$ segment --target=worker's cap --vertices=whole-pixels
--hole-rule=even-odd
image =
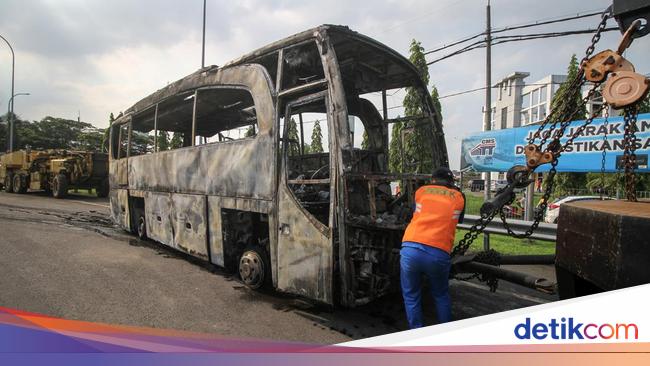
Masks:
[[[454,176],[452,172],[449,168],[445,167],[438,167],[433,173],[433,178],[437,180],[443,180],[451,182],[455,181],[454,180]]]

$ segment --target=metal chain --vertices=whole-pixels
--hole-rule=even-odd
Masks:
[[[479,219],[468,231],[454,248],[450,254],[452,258],[457,255],[464,255],[467,250],[478,236],[493,219],[496,214],[496,210],[490,214],[485,216],[481,215]]]
[[[625,127],[624,134],[624,154],[623,158],[625,169],[625,175],[626,195],[628,200],[632,202],[637,202],[636,191],[636,177],[634,173],[636,162],[636,157],[635,153],[636,147],[636,127],[638,108],[636,105],[625,107],[624,114]]]
[[[571,83],[568,89],[571,93],[563,99],[566,101],[572,100],[580,90],[585,81],[583,77],[584,73],[583,65],[589,60],[595,49],[596,44],[599,42],[602,33],[605,28],[610,15],[610,9],[608,8],[601,14],[601,21],[598,26],[596,31],[592,37],[590,44],[586,50],[583,58],[580,63],[580,68],[578,73]],[[540,149],[546,142],[549,136],[553,136],[553,132],[559,120],[564,120],[556,117],[559,115],[563,115],[568,107],[568,103],[563,103],[557,108],[553,109],[540,125],[537,131],[531,137],[528,142],[532,145],[537,137],[541,138],[540,145],[539,143]],[[554,121],[549,128],[548,133],[542,136],[542,132],[551,119]]]
[[[543,214],[553,191],[554,182],[553,180],[556,173],[556,168],[559,156],[574,139],[580,135],[585,128],[589,125],[602,109],[602,106],[589,117],[581,127],[577,129],[563,146],[559,145],[560,139],[563,135],[572,118],[593,95],[600,85],[599,83],[593,87],[582,100],[582,104],[571,113],[567,118],[563,118],[560,128],[553,138],[555,145],[559,147],[558,151],[554,151],[555,158],[551,163],[552,167],[547,178],[547,183],[541,205],[535,214],[533,222],[529,228],[525,233],[521,234],[514,232],[510,227],[503,211],[503,205],[499,210],[494,210],[492,214],[485,218],[488,220],[483,224],[483,217],[474,225],[470,229],[452,252],[452,256],[459,253],[461,255],[465,253],[467,249],[478,236],[479,233],[472,233],[475,229],[481,231],[493,218],[499,211],[501,220],[509,235],[518,238],[525,238],[532,235],[539,225],[543,218]],[[512,203],[514,196],[511,200],[505,203],[504,206]],[[554,123],[551,127],[553,128],[558,123]],[[550,134],[544,137],[545,140]]]
[[[454,274],[453,278],[457,280],[464,281],[469,281],[473,279],[478,279],[481,281],[486,282],[491,292],[495,292],[498,286],[498,279],[493,275],[484,274],[480,273],[473,273],[473,274],[462,276],[458,274]],[[492,249],[488,249],[490,250],[479,252],[473,259],[473,261],[487,264],[495,266],[500,266],[500,262],[501,256],[498,252]]]
[[[529,144],[534,144],[536,139],[540,137],[539,150],[551,139],[545,150],[553,153],[554,157],[546,181],[546,185],[542,199],[535,214],[534,222],[526,232],[519,234],[512,231],[507,222],[503,206],[487,215],[482,215],[479,219],[469,230],[452,250],[451,256],[464,255],[477,237],[493,219],[498,211],[508,233],[514,237],[521,238],[529,237],[537,228],[548,206],[549,200],[553,190],[559,156],[584,130],[602,110],[604,103],[581,126],[574,131],[564,144],[559,143],[561,138],[572,120],[573,116],[577,115],[582,107],[591,99],[601,83],[595,83],[581,102],[580,106],[569,113],[570,103],[579,93],[586,81],[584,77],[584,65],[591,57],[610,16],[610,7],[602,13],[600,22],[580,63],[580,68],[578,73],[568,86],[568,94],[564,96],[558,107],[553,109],[542,122],[537,130],[528,140]],[[495,291],[498,283],[497,278],[490,278],[476,273],[466,277],[454,277],[461,280],[468,280],[480,277],[481,281],[487,281],[491,291]],[[499,257],[497,252],[497,256],[484,252],[479,253],[477,257],[485,253],[483,260],[499,266]],[[633,142],[632,146],[626,143],[626,151],[630,151],[630,159],[626,159],[626,174],[630,170],[629,163],[635,159]],[[547,133],[542,133],[551,120]],[[514,194],[512,199],[504,205],[512,203],[515,198]],[[634,140],[634,129],[629,134]],[[603,156],[603,173],[604,171],[604,154]],[[634,125],[637,119],[634,115]]]
[[[530,237],[538,227],[543,218],[544,213],[548,205],[548,202],[553,191],[554,183],[554,178],[557,172],[556,167],[558,163],[558,159],[554,159],[551,163],[551,167],[548,173],[546,180],[547,183],[538,208],[534,215],[533,222],[529,228],[523,233],[515,233],[510,227],[507,221],[503,207],[500,211],[500,217],[504,227],[510,236],[521,239]],[[510,204],[512,200],[511,201],[506,204]]]
[[[547,184],[542,199],[543,204],[538,209],[534,217],[533,222],[529,228],[523,233],[516,233],[510,227],[502,207],[499,211],[501,220],[509,235],[519,239],[530,237],[538,227],[543,218],[543,214],[553,191],[554,179],[559,158],[562,152],[572,143],[574,139],[581,135],[585,128],[590,125],[595,117],[599,115],[606,104],[601,104],[580,127],[574,131],[563,145],[560,145],[560,140],[571,121],[571,119],[581,108],[586,102],[592,98],[599,85],[593,86],[583,99],[582,104],[573,111],[571,115],[562,122],[557,134],[553,137],[553,141],[548,145],[547,149],[552,150],[554,158],[551,164],[551,169],[547,178]],[[506,205],[512,203],[511,199]]]
[[[576,129],[564,144],[560,142],[567,128],[573,119],[594,95],[600,87],[601,83],[595,83],[582,99],[580,103],[574,110],[567,114],[570,103],[568,101],[572,100],[578,94],[585,82],[583,65],[589,60],[595,49],[595,45],[600,39],[602,31],[605,27],[609,16],[609,9],[602,14],[602,19],[580,64],[581,68],[568,89],[570,94],[563,98],[563,103],[553,110],[542,123],[536,132],[529,139],[529,143],[533,144],[537,137],[541,138],[539,145],[540,149],[551,138],[545,150],[554,154],[554,159],[552,163],[552,167],[546,180],[547,182],[541,205],[536,212],[531,226],[523,233],[516,233],[510,227],[502,207],[499,211],[501,220],[509,235],[520,239],[530,237],[542,221],[545,210],[553,190],[557,161],[560,155],[584,130],[602,110],[604,104],[599,107],[581,126]],[[552,117],[554,121],[545,133],[542,132]],[[511,204],[514,198],[507,203]],[[557,132],[553,132],[557,128]]]
[[[602,151],[601,165],[600,188],[600,198],[602,201],[604,197],[605,185],[605,179],[606,157],[606,150],[605,148],[607,144],[608,140],[608,131],[607,131],[609,120],[608,122],[609,114],[609,105],[605,109],[604,117],[605,119],[603,124],[604,128],[604,133]]]
[[[587,126],[588,126],[592,123],[594,118],[601,114],[605,104],[601,104],[600,106],[596,108],[590,116],[585,121],[582,125],[580,125],[561,147],[557,152],[557,158],[561,152],[565,151],[567,147],[571,145],[576,138],[580,136]],[[589,91],[586,96],[582,99],[581,104],[569,117],[568,115],[568,120],[562,122],[560,129],[558,133],[557,139],[559,147],[559,139],[563,136],[566,129],[570,124],[572,119],[577,113],[593,96],[599,87],[601,83],[596,83]]]

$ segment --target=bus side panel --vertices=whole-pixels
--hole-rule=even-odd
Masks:
[[[111,187],[125,187],[128,183],[127,179],[128,177],[127,173],[128,161],[130,159],[122,158],[124,159],[114,160],[110,161],[109,166],[109,171],[110,181]]]
[[[202,259],[208,260],[207,249],[207,240],[206,235],[207,231],[206,218],[206,197],[199,195],[177,194],[171,194],[172,214],[172,223],[174,239],[174,247],[187,253]]]
[[[130,224],[130,218],[128,202],[128,190],[124,189],[112,189],[110,192],[110,196],[111,216],[114,222],[127,231],[131,229]]]
[[[209,244],[210,256],[212,263],[222,267],[225,265],[222,220],[221,209],[228,209],[246,212],[252,212],[266,214],[269,218],[269,227],[273,228],[277,227],[276,221],[273,212],[273,201],[242,198],[212,196],[208,196],[208,216]],[[276,267],[277,260],[274,252],[276,239],[273,235],[277,233],[274,229],[269,233],[270,247],[270,256],[272,271],[273,284],[276,285],[277,281],[276,276],[277,272]]]
[[[222,196],[254,198],[272,200],[274,191],[273,166],[273,139],[267,135],[259,135],[253,138],[189,147],[130,158],[129,177],[129,188],[137,190],[165,192],[180,192]]]
[[[208,196],[208,210],[209,222],[208,226],[209,234],[209,243],[210,257],[213,264],[223,267],[225,266],[224,257],[222,223],[221,210],[222,208],[221,197],[215,196]]]
[[[171,217],[171,198],[169,193],[159,193],[145,192],[145,216],[147,228],[147,236],[152,239],[169,246],[174,246],[174,239],[172,234]]]
[[[330,239],[313,224],[302,211],[289,191],[289,188],[284,185],[279,188],[279,211],[285,214],[280,214],[280,227],[278,239],[278,289],[317,300],[329,304],[333,304],[332,285],[333,261],[333,248]]]

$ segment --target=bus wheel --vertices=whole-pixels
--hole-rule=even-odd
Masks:
[[[140,214],[138,218],[137,225],[137,234],[138,238],[142,240],[147,240],[146,222],[144,214]]]
[[[4,188],[5,192],[9,193],[13,193],[13,174],[7,172],[5,177],[4,184]]]
[[[67,194],[68,188],[68,184],[67,177],[63,174],[59,174],[54,177],[52,187],[52,192],[54,197],[57,198],[64,198]]]
[[[270,279],[270,266],[269,262],[266,258],[266,254],[263,249],[257,246],[253,246],[246,249],[240,258],[238,268],[241,280],[248,287],[252,289],[258,289],[264,286]]]

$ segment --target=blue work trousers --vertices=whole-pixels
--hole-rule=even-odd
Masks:
[[[437,319],[439,323],[449,322],[451,318],[451,304],[448,287],[450,266],[450,256],[445,251],[418,243],[404,242],[400,253],[400,275],[402,291],[408,323],[411,329],[423,327],[422,303],[421,299],[422,289],[422,279],[423,275],[428,279],[430,291],[435,303]]]

